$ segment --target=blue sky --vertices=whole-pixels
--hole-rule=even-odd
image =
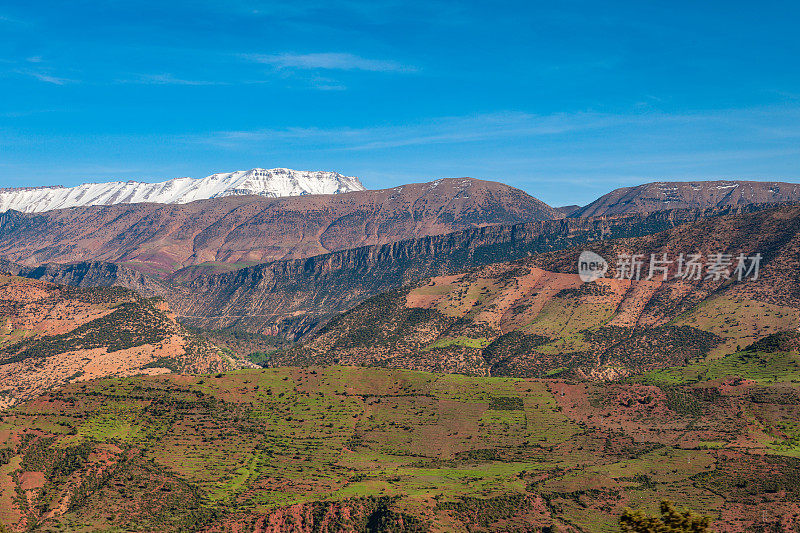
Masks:
[[[800,7],[793,1],[561,1],[557,2],[339,1],[80,1],[6,2],[0,3],[0,186],[66,185],[115,179],[158,180],[261,166],[329,170],[360,176],[367,187],[376,188],[449,176],[469,176],[508,182],[553,205],[584,203],[613,188],[657,180],[731,178],[800,181]]]

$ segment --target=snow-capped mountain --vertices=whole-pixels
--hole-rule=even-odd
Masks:
[[[236,195],[257,195],[271,197],[296,196],[314,194],[335,194],[366,190],[357,177],[344,176],[335,172],[311,171],[300,171],[282,168],[268,169],[256,168],[251,170],[216,174],[203,178],[178,178],[158,183],[125,182],[89,183],[67,188],[62,186],[30,188],[0,189],[0,213],[11,209],[23,212],[40,212],[56,209],[80,206],[151,202],[156,203],[181,204],[197,200]]]

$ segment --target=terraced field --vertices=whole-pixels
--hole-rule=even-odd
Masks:
[[[4,413],[0,427],[0,521],[15,530],[31,529],[82,531],[241,531],[259,528],[275,531],[503,531],[616,531],[616,518],[625,506],[654,510],[663,497],[715,517],[716,531],[759,531],[800,526],[800,406],[798,353],[753,350],[708,363],[648,373],[630,381],[604,385],[553,379],[492,378],[344,366],[250,370],[198,376],[165,375],[104,379],[72,384]]]

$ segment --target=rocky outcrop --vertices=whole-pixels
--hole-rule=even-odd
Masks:
[[[16,275],[25,268],[21,266],[21,265],[3,258],[0,258],[0,273]]]
[[[54,264],[47,264],[36,267],[19,267],[18,273],[26,277],[48,281],[55,284],[80,287],[99,287],[122,286],[149,297],[156,296],[167,298],[175,289],[168,284],[152,276],[147,275],[119,264],[93,261],[66,265]]]
[[[423,521],[418,518],[392,508],[397,498],[383,497],[366,497],[335,501],[319,501],[289,506],[272,510],[267,514],[255,514],[231,517],[201,531],[205,533],[233,532],[238,533],[250,532],[265,533],[313,533],[325,531],[333,531],[345,533],[384,531],[388,532],[397,531],[421,532],[429,529]]]

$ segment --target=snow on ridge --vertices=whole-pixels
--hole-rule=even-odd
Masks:
[[[199,179],[184,177],[157,183],[145,183],[132,181],[82,184],[75,187],[53,187],[0,190],[0,213],[12,209],[23,212],[39,212],[70,207],[145,202],[172,204],[181,204],[198,200],[237,195],[256,195],[268,197],[279,197],[318,194],[336,194],[365,190],[359,179],[334,172],[316,171],[300,171],[283,168],[268,169],[255,168],[250,170],[215,174]]]

